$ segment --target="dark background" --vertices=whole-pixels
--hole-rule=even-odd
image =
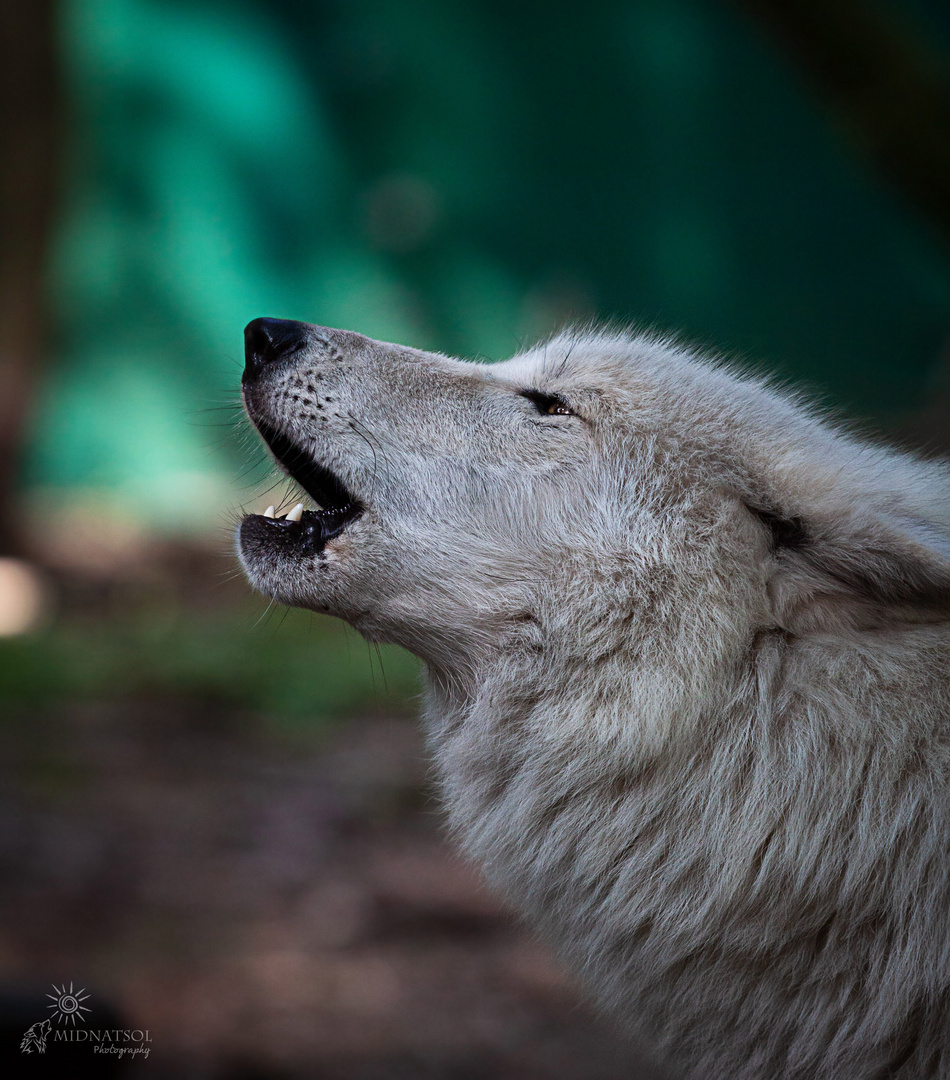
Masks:
[[[318,322],[468,357],[502,358],[571,319],[618,320],[666,329],[798,383],[865,427],[939,454],[950,444],[950,76],[950,12],[938,0],[592,0],[585,4],[461,0],[8,0],[0,9],[0,806],[0,992],[1,1035],[24,1076],[41,1067],[16,1049],[23,1016],[43,1019],[53,984],[87,988],[94,1017],[114,1014],[153,1033],[152,1055],[131,1067],[169,1077],[632,1077],[634,1052],[583,1007],[576,987],[443,845],[412,716],[418,683],[415,661],[396,649],[373,650],[336,622],[269,607],[236,579],[230,539],[236,514],[283,497],[237,409],[244,323],[261,314]],[[88,1056],[68,1066],[94,1075],[108,1066]]]

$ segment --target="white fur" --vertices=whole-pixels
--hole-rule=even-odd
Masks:
[[[367,510],[317,557],[296,559],[244,543],[241,557],[253,583],[281,601],[341,615],[370,638],[401,643],[425,660],[429,678],[426,725],[452,830],[465,850],[586,979],[592,994],[684,1078],[875,1080],[950,1076],[950,682],[950,476],[946,468],[838,431],[796,398],[667,342],[620,333],[571,332],[500,365],[469,364],[322,328],[310,328],[310,346],[258,389],[256,406],[363,499]],[[522,389],[561,395],[576,415],[541,415]]]

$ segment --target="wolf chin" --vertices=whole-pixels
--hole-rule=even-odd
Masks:
[[[876,445],[827,421],[800,398],[661,338],[617,332],[567,332],[504,363],[469,363],[304,323],[259,318],[247,327],[243,394],[247,411],[279,463],[310,496],[287,517],[248,515],[239,526],[239,556],[252,583],[269,597],[346,619],[371,640],[400,643],[423,660],[427,678],[425,724],[452,832],[464,849],[581,976],[592,996],[682,1078],[873,1080],[950,1076],[950,475],[946,466]]]

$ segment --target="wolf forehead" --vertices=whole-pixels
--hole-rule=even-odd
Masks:
[[[619,330],[570,329],[501,363],[464,362],[444,355],[377,341],[354,332],[274,319],[258,319],[247,326],[247,365],[243,382],[245,405],[267,441],[271,442],[259,420],[281,429],[301,450],[332,458],[357,433],[362,440],[384,437],[387,431],[417,424],[418,444],[448,455],[484,441],[500,451],[542,452],[542,444],[526,442],[513,402],[516,395],[529,397],[543,414],[574,414],[583,425],[545,424],[548,451],[557,445],[551,431],[560,431],[562,446],[582,431],[592,438],[586,448],[612,447],[614,459],[657,455],[656,480],[662,482],[686,471],[695,478],[734,487],[756,499],[769,487],[794,501],[798,490],[809,495],[839,487],[861,457],[866,471],[894,464],[894,455],[855,442],[824,421],[801,397],[665,337]]]
[[[620,330],[570,329],[503,362],[476,363],[375,340],[353,332],[282,320],[258,319],[247,327],[244,396],[249,413],[268,442],[268,424],[293,443],[295,451],[316,457],[347,480],[360,460],[378,474],[381,461],[403,450],[471,460],[481,448],[497,459],[568,456],[576,465],[601,446],[615,465],[612,479],[648,473],[655,485],[692,483],[721,489],[789,517],[822,513],[838,517],[873,501],[881,511],[946,521],[946,467],[860,439],[824,418],[804,397],[666,337]],[[540,425],[536,414],[516,404],[526,394],[546,417]]]
[[[693,392],[702,384],[708,393],[743,380],[738,370],[725,368],[712,359],[695,353],[671,338],[630,331],[599,329],[569,329],[506,360],[495,362],[463,361],[444,354],[378,341],[354,332],[304,324],[292,324],[300,328],[298,340],[283,354],[295,364],[285,370],[284,379],[298,384],[306,376],[318,381],[329,377],[344,382],[377,373],[393,386],[411,385],[418,391],[420,381],[431,387],[434,396],[443,391],[498,382],[527,389],[544,386],[617,393],[626,406],[654,401],[674,404],[668,393],[676,387]]]
[[[488,390],[505,388],[521,392],[546,391],[573,395],[570,404],[581,409],[584,419],[610,421],[610,428],[635,431],[655,427],[687,436],[690,431],[717,445],[767,415],[774,425],[779,411],[783,422],[805,420],[799,398],[774,392],[765,382],[707,355],[697,353],[670,337],[618,329],[572,328],[501,362],[462,361],[445,355],[378,341],[355,332],[293,322],[277,333],[271,327],[284,321],[264,318],[249,325],[266,324],[274,339],[259,352],[270,359],[248,364],[256,370],[271,364],[267,381],[271,407],[281,406],[289,421],[304,419],[325,425],[334,413],[361,402],[379,416],[449,404],[485,405]],[[248,399],[248,380],[243,381]]]

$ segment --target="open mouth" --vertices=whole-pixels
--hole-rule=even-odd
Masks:
[[[315,553],[321,550],[328,541],[342,532],[345,527],[363,513],[363,505],[331,470],[315,462],[288,438],[264,421],[253,417],[255,425],[281,467],[308,495],[319,508],[315,510],[303,510],[300,504],[287,514],[277,517],[271,507],[265,515],[249,515],[273,528],[275,538],[280,537],[285,543],[291,542]]]

